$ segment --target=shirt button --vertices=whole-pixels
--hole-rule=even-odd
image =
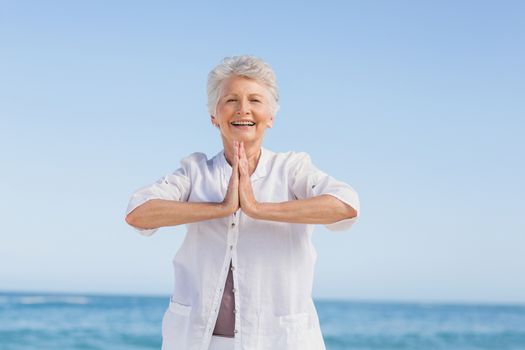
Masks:
[[[239,332],[238,331],[236,328],[234,331],[235,334]]]
[[[233,223],[232,222],[231,227],[234,227],[235,225],[235,223]]]
[[[231,266],[231,271],[234,271],[235,270],[235,266]]]
[[[233,288],[232,291],[234,293],[236,293],[237,289],[235,288]]]
[[[235,314],[238,312],[237,309],[234,309],[233,312]]]

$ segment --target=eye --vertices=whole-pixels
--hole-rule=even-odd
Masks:
[[[235,99],[229,99],[225,102],[234,102],[238,100]]]
[[[261,102],[261,101],[257,99],[253,99],[250,101],[255,102]]]

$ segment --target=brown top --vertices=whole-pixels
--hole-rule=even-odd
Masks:
[[[234,337],[235,321],[235,316],[234,311],[235,307],[235,303],[233,291],[234,286],[233,281],[232,268],[232,264],[230,260],[230,266],[227,278],[225,283],[224,290],[220,307],[214,330],[213,335],[217,335],[227,337]]]

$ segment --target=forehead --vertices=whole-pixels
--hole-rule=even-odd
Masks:
[[[268,90],[264,84],[262,84],[255,80],[250,78],[239,76],[233,76],[224,80],[221,87],[221,96],[225,96],[229,94],[255,94],[266,95],[268,92]]]

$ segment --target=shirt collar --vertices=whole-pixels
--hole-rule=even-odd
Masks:
[[[267,165],[270,155],[270,151],[263,147],[261,147],[261,154],[256,168],[254,172],[249,179],[256,180],[263,177],[267,174]],[[215,155],[214,160],[214,165],[219,167],[227,181],[228,182],[231,176],[232,168],[230,164],[226,160],[224,153],[224,149]]]

